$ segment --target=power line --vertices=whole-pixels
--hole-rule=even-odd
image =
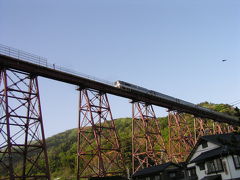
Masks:
[[[238,105],[236,104],[240,104],[240,100],[237,100],[235,101],[231,103],[230,102],[230,106],[233,106],[231,107]]]

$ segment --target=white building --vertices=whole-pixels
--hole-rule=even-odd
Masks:
[[[210,180],[240,180],[240,134],[232,133],[227,134],[211,135],[201,137],[195,146],[187,159],[187,169],[186,173],[187,179]]]

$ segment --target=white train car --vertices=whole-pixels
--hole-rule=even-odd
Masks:
[[[218,115],[220,114],[210,109],[202,107],[186,101],[163,94],[158,92],[141,87],[133,84],[118,80],[114,83],[115,87],[122,89],[124,89],[130,92],[133,90],[136,91],[148,94],[162,99],[168,101],[172,103],[182,104],[184,106],[193,109],[191,108],[198,110],[209,113]],[[222,115],[223,117],[223,114]]]
[[[147,93],[149,90],[145,88],[132,84],[122,81],[118,80],[119,81],[114,82],[114,86],[118,88],[123,89],[130,91],[134,90],[137,91],[144,93]]]
[[[179,104],[180,99],[174,98],[172,97],[158,92],[144,88],[133,84],[118,80],[114,83],[115,87],[127,90],[131,92],[133,90],[144,93],[157,97],[164,99],[166,99],[170,101],[178,102]]]

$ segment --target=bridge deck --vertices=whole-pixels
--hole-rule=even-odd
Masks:
[[[149,94],[136,91],[132,91],[130,92],[126,90],[117,88],[109,83],[102,82],[95,80],[92,78],[84,77],[73,74],[56,69],[54,65],[47,68],[47,62],[45,66],[40,64],[32,63],[27,61],[21,60],[23,58],[14,57],[4,54],[0,52],[0,68],[9,68],[14,69],[25,72],[51,79],[79,86],[82,88],[90,88],[102,91],[106,93],[112,94],[114,95],[131,99],[134,101],[141,101],[158,106],[164,107],[172,110],[176,110],[180,112],[183,112],[191,114],[197,117],[204,118],[212,119],[212,120],[220,122],[224,122],[233,125],[240,125],[240,121],[238,118],[234,117],[221,113],[213,111],[209,111],[208,109],[197,106],[191,103],[185,102],[188,104],[184,104],[180,102],[173,101],[170,99],[164,97],[158,97],[150,95]]]

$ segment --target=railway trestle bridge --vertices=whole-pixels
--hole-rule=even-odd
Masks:
[[[49,63],[44,58],[2,45],[0,47],[0,180],[31,179],[46,179],[50,180],[50,174],[41,107],[38,80],[39,76],[75,85],[78,87],[79,95],[78,117],[77,168],[77,179],[92,177],[101,177],[115,175],[122,175],[126,174],[126,169],[120,141],[116,129],[107,95],[110,94],[130,99],[132,104],[132,173],[142,168],[168,161],[181,162],[197,141],[198,137],[206,134],[210,134],[230,132],[234,131],[240,124],[240,120],[235,117],[213,111],[175,98],[164,95],[155,96],[151,94],[135,89],[125,89],[116,87],[111,83],[65,69]],[[153,105],[168,109],[169,144],[166,143],[162,134],[160,125],[154,111]],[[189,123],[185,118],[184,114],[188,114],[192,116],[194,127],[194,134],[190,133]],[[91,147],[87,149],[84,147]]]

